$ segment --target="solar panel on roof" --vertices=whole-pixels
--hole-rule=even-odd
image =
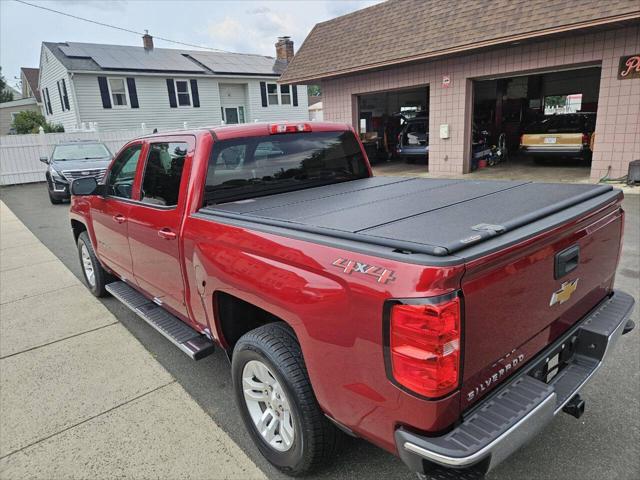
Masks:
[[[68,57],[91,57],[80,45],[70,44],[66,45],[68,46],[59,46],[60,50]]]
[[[256,55],[251,55],[217,52],[191,52],[189,55],[197,61],[216,73],[240,73],[263,74],[274,74],[274,64],[275,60],[273,58]]]
[[[60,46],[64,54],[71,57],[90,57],[103,69],[174,71],[200,73],[206,72],[203,68],[183,56],[183,52],[178,50],[162,49],[145,50],[141,47],[89,44],[68,43],[68,46]]]

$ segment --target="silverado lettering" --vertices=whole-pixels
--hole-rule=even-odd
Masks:
[[[628,320],[634,301],[629,295],[613,289],[623,227],[622,193],[609,186],[373,176],[362,145],[352,128],[343,124],[317,123],[245,124],[156,134],[132,140],[118,152],[100,183],[92,175],[72,181],[70,219],[86,284],[96,296],[113,295],[195,361],[220,348],[230,357],[233,390],[240,414],[259,451],[278,468],[291,475],[302,475],[328,461],[341,429],[400,456],[411,469],[430,478],[441,478],[441,468],[460,469],[466,478],[477,478],[499,464],[563,411],[579,417],[585,406],[578,394],[622,334],[633,329]],[[499,226],[470,236],[468,231],[484,226]],[[453,441],[459,435],[475,442]]]

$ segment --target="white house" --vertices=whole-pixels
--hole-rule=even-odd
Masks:
[[[41,49],[39,86],[45,115],[48,122],[63,125],[68,132],[95,123],[100,130],[140,129],[142,123],[149,129],[163,130],[190,127],[263,121],[291,120],[296,121],[308,119],[308,100],[306,86],[277,85],[277,80],[293,56],[293,42],[287,37],[280,37],[276,45],[276,58],[250,54],[154,48],[152,36],[144,35],[142,47],[67,42],[63,43],[44,42]]]

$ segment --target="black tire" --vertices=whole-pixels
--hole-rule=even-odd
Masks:
[[[232,375],[236,401],[241,413],[244,423],[254,442],[264,457],[278,469],[290,476],[301,476],[323,465],[335,452],[339,431],[325,416],[319,406],[312,389],[300,347],[291,329],[283,323],[271,323],[253,330],[242,336],[235,346],[232,359]],[[242,376],[245,365],[252,360],[257,360],[265,364],[282,387],[290,405],[296,434],[291,448],[284,452],[277,451],[265,441],[253,422],[244,398]]]
[[[50,178],[47,178],[47,183],[48,193],[49,199],[51,204],[56,204],[54,205],[61,204],[64,200],[54,197],[52,193],[52,183]]]
[[[103,268],[96,256],[87,232],[83,231],[78,235],[77,246],[79,259],[86,285],[93,295],[97,297],[105,297],[108,293],[104,287],[113,280],[112,276],[107,272]],[[83,247],[86,247],[93,266],[94,280],[93,284],[89,279],[83,264]]]

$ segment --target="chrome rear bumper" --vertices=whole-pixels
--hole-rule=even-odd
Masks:
[[[456,428],[441,437],[425,437],[400,427],[396,432],[395,439],[400,457],[411,468],[421,473],[431,468],[472,469],[476,472],[485,473],[492,469],[525,444],[547,425],[582,388],[601,366],[624,330],[634,305],[634,298],[624,292],[616,291],[593,310],[552,345],[538,356],[513,379],[471,411]],[[575,352],[566,366],[547,384],[535,377],[550,355],[570,341]]]

